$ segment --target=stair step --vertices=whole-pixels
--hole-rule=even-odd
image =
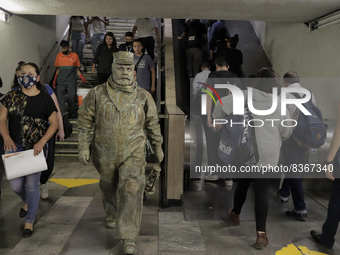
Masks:
[[[124,34],[124,36],[127,31],[127,29],[130,29],[127,27],[111,27],[113,28],[108,28],[105,30],[113,32],[116,36],[116,32],[118,34]],[[133,27],[131,25],[131,30],[129,31],[131,31]]]
[[[55,152],[56,150],[56,153],[64,152],[62,153],[76,153],[74,152],[78,153],[79,152],[75,149],[69,148],[56,148]]]
[[[56,142],[57,145],[78,145],[78,140],[74,141],[66,141],[66,140],[62,142]]]
[[[135,19],[131,20],[110,20],[110,22],[109,26],[106,27],[109,28],[107,27],[119,26],[133,26],[135,23]],[[113,25],[112,22],[112,21],[114,21]]]
[[[56,152],[55,157],[72,157],[77,158],[78,156],[78,154],[74,154],[74,153],[71,154],[57,153]]]

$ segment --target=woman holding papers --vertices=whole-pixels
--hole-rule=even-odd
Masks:
[[[47,141],[54,135],[58,128],[57,110],[53,101],[40,81],[40,75],[39,68],[33,63],[24,63],[21,68],[21,73],[18,79],[21,89],[9,92],[2,101],[3,106],[0,110],[0,132],[4,140],[4,148],[6,152],[10,153],[32,149],[34,150],[34,156],[40,154],[44,148]],[[33,225],[39,201],[40,194],[39,189],[40,172],[10,180],[10,184],[13,191],[19,195],[25,204],[22,207],[19,214],[20,217],[26,217],[25,228],[24,226],[23,237],[30,237],[33,232]],[[49,127],[46,123],[49,122]]]
[[[47,142],[48,151],[46,161],[48,168],[46,171],[41,171],[40,182],[40,195],[42,199],[48,199],[49,193],[47,183],[48,179],[52,172],[54,167],[55,153],[55,145],[56,137],[60,142],[64,141],[65,134],[64,131],[63,119],[58,102],[56,95],[51,87],[47,84],[45,84],[46,91],[51,97],[58,111],[57,113],[58,123],[59,128],[57,133]],[[17,90],[21,89],[21,85],[19,84],[18,79],[20,78],[22,65],[26,63],[24,61],[20,61],[18,64],[12,85],[12,90]]]

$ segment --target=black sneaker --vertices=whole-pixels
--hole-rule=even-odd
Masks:
[[[288,202],[288,198],[287,200],[283,200],[280,195],[280,188],[277,192],[277,195],[281,203],[281,204],[285,204]]]
[[[319,236],[322,234],[314,230],[311,230],[310,233],[311,236],[316,242],[321,244],[326,247],[331,249],[333,247],[324,244],[319,240]]]
[[[294,211],[287,211],[284,213],[288,216],[293,218],[297,220],[304,221],[307,219],[307,213],[297,213],[293,210]]]

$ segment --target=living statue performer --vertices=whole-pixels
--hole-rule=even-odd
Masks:
[[[156,106],[152,97],[147,91],[137,86],[134,76],[134,53],[120,51],[114,53],[114,60],[112,66],[112,74],[107,81],[91,90],[85,98],[78,112],[79,146],[79,160],[88,165],[90,158],[90,143],[91,145],[91,156],[93,164],[100,174],[100,185],[103,195],[103,203],[106,214],[106,227],[115,228],[116,238],[124,240],[124,252],[128,254],[134,254],[137,250],[135,241],[139,233],[141,222],[143,202],[143,195],[145,184],[145,133],[159,162],[163,160],[164,155],[161,147],[162,141]],[[90,133],[94,129],[94,134],[91,142]]]

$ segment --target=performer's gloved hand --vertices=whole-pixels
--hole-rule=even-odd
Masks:
[[[54,77],[53,84],[52,82],[52,86],[55,90],[57,87],[57,79],[58,75],[56,74]]]
[[[81,150],[83,151],[79,151],[79,156],[78,154],[79,162],[80,162],[86,165],[89,163],[90,159],[90,151],[88,150]]]
[[[156,148],[155,152],[154,152],[158,160],[158,163],[161,163],[163,161],[164,155],[163,151],[161,147],[157,147],[159,148]]]
[[[85,77],[81,74],[80,76],[79,74],[79,78],[80,78],[82,83],[87,83],[87,81]]]

